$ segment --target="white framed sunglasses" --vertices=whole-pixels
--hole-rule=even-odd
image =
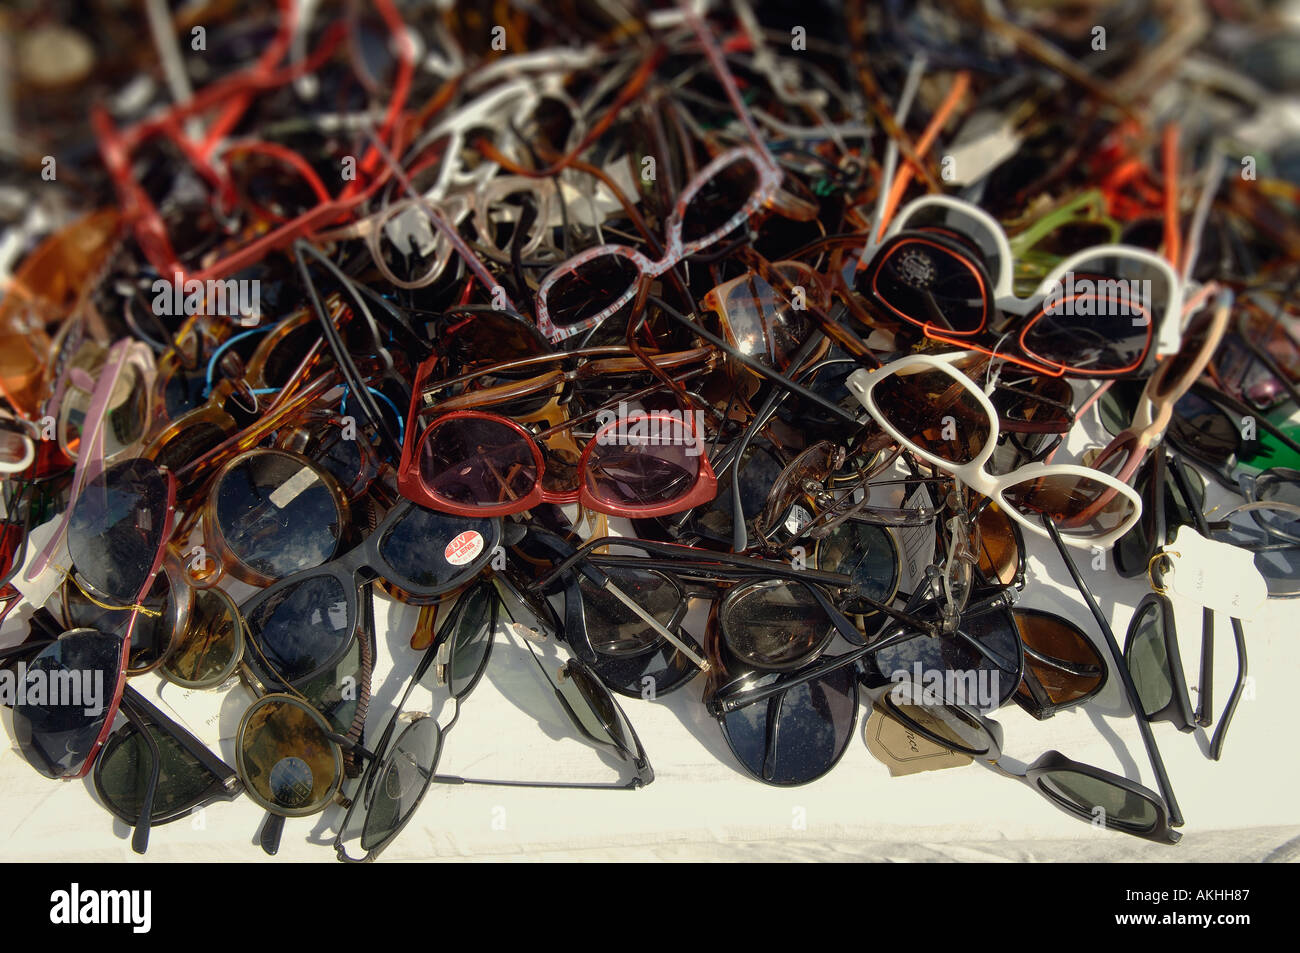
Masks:
[[[1025,528],[1047,538],[1040,516],[1045,513],[1053,518],[1063,539],[1073,546],[1109,548],[1141,519],[1142,503],[1137,491],[1116,479],[1082,465],[1031,463],[998,477],[985,468],[997,445],[1000,430],[996,408],[978,385],[955,365],[975,357],[971,351],[935,356],[914,354],[872,371],[861,369],[849,375],[846,383],[851,393],[888,434],[922,460],[946,472],[994,502]]]

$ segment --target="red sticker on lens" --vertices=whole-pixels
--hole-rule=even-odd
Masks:
[[[464,565],[470,562],[482,552],[484,547],[484,537],[476,531],[471,530],[460,534],[447,544],[444,551],[444,557],[449,564],[456,566]]]

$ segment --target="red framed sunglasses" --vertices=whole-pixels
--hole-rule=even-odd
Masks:
[[[595,512],[632,518],[664,516],[688,510],[716,497],[717,480],[704,451],[704,439],[690,416],[666,411],[640,411],[602,421],[575,466],[548,466],[537,437],[508,417],[482,411],[466,410],[439,415],[416,438],[409,427],[398,475],[398,488],[404,497],[429,508],[465,516],[501,516],[525,511],[543,503],[576,503]],[[555,430],[573,425],[568,421]]]

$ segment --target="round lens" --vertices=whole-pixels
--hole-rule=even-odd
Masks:
[[[182,686],[200,688],[218,685],[230,675],[242,652],[243,640],[237,607],[224,592],[214,589],[195,589],[193,606],[184,630],[177,634],[173,650],[162,666],[162,675]]]
[[[473,574],[487,562],[500,537],[500,524],[495,519],[457,516],[410,505],[403,516],[390,525],[380,540],[378,550],[380,557],[387,565],[385,574],[393,582],[416,595],[437,595]]]
[[[819,569],[850,575],[860,594],[880,603],[887,603],[896,593],[899,580],[900,562],[898,548],[893,536],[886,528],[874,524],[850,520],[841,524],[819,543],[816,555]],[[862,599],[852,599],[839,606],[846,613],[870,616],[877,614],[877,609]]]
[[[419,719],[402,732],[379,768],[366,811],[361,838],[361,848],[368,851],[381,847],[393,838],[411,817],[431,782],[440,751],[441,736],[436,721],[428,717]]]
[[[790,669],[815,658],[831,640],[835,630],[811,590],[800,582],[764,581],[737,589],[726,600],[720,611],[721,630],[729,650],[743,663],[761,669]]]
[[[339,747],[327,738],[328,727],[319,714],[296,699],[272,695],[257,701],[245,714],[236,745],[238,772],[250,795],[264,808],[285,816],[304,816],[318,811],[329,802],[342,776],[342,759]]]
[[[334,556],[344,527],[345,513],[341,499],[334,490],[332,480],[303,457],[279,451],[257,450],[236,459],[221,475],[214,492],[216,523],[229,550],[237,560],[261,576],[278,579],[304,569],[319,566]]]

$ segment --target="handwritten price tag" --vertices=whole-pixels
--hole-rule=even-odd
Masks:
[[[1181,526],[1174,540],[1165,550],[1170,556],[1164,576],[1166,584],[1172,592],[1197,604],[1242,620],[1247,621],[1266,604],[1267,584],[1254,563],[1254,553],[1227,543],[1206,539],[1191,526]]]

